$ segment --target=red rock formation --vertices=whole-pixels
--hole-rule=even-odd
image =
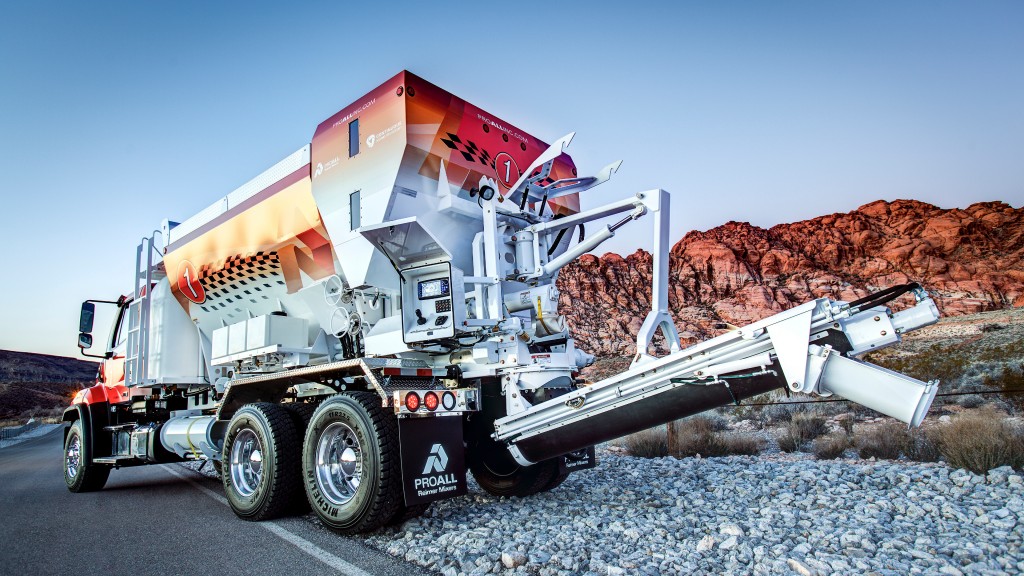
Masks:
[[[716,323],[746,324],[820,296],[849,301],[889,286],[918,281],[932,293],[944,314],[957,315],[1024,305],[1024,210],[1001,202],[976,203],[965,209],[943,209],[918,201],[900,200],[892,202],[876,201],[853,211],[764,229],[734,221],[708,231],[689,233],[672,248],[670,258],[670,307],[685,344],[717,334]],[[651,256],[642,250],[624,258],[616,254],[585,256],[562,270],[559,280],[562,310],[581,349],[603,356],[634,353],[636,332],[650,307]]]

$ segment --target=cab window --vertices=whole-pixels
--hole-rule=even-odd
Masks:
[[[127,324],[129,315],[128,310],[130,302],[126,302],[119,310],[117,314],[117,319],[112,328],[109,342],[111,351],[124,351],[127,338],[128,330]]]

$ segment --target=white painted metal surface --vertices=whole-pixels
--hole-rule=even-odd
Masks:
[[[237,206],[310,162],[310,146],[307,145],[288,156],[273,166],[191,217],[170,229],[167,244],[169,245],[182,239],[232,208]]]

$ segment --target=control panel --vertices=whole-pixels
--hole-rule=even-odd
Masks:
[[[405,343],[410,344],[454,337],[457,329],[465,318],[465,297],[462,273],[447,262],[403,270],[402,301],[403,335]]]

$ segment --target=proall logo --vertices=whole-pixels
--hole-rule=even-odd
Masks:
[[[422,474],[441,473],[445,471],[448,461],[448,457],[442,445],[440,444],[434,444],[431,449]]]
[[[318,163],[315,170],[314,177],[319,177],[323,172],[324,168],[322,163]]]
[[[372,148],[373,147],[376,141],[376,135],[371,134],[371,135],[367,137],[366,141],[367,147]]]

